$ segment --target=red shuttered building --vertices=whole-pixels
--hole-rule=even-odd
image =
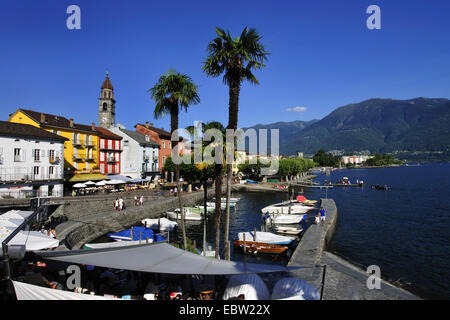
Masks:
[[[96,127],[96,130],[99,134],[99,158],[99,169],[102,174],[120,174],[121,170],[122,137],[115,134],[106,129],[100,127]]]

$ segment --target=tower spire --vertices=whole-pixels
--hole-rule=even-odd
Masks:
[[[107,129],[115,126],[115,109],[114,90],[109,77],[109,72],[110,71],[106,70],[106,77],[103,83],[101,88],[101,92],[99,100],[99,126]]]

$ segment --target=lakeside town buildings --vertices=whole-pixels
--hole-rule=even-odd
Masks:
[[[127,130],[121,125],[116,123],[116,101],[114,97],[114,88],[108,74],[103,82],[98,100],[98,125],[94,122],[89,125],[76,123],[74,119],[21,107],[10,115],[8,121],[0,123],[0,138],[2,142],[0,149],[0,190],[6,197],[21,198],[27,196],[62,196],[65,185],[69,191],[74,183],[108,179],[108,175],[113,176],[122,175],[131,178],[145,178],[160,175],[165,161],[172,151],[172,144],[170,140],[170,133],[158,128],[136,124],[136,131]],[[181,142],[180,151],[184,149]]]

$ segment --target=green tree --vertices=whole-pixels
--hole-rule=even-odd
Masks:
[[[315,155],[313,158],[314,162],[315,162],[320,166],[334,167],[339,165],[340,158],[329,153],[326,153],[324,149],[320,149]]]
[[[159,78],[156,84],[149,90],[151,98],[156,104],[154,111],[154,118],[158,119],[170,113],[171,123],[171,133],[174,138],[174,131],[178,129],[178,118],[180,110],[184,109],[186,112],[190,105],[198,104],[200,100],[197,90],[198,86],[194,84],[192,80],[188,75],[180,73],[171,69]],[[178,193],[179,204],[181,215],[181,225],[183,237],[183,243],[186,251],[187,246],[187,242],[185,226],[184,213],[181,195],[179,165],[175,164],[175,174]],[[175,139],[172,143],[173,150],[177,150],[178,139],[178,135],[175,135]]]
[[[227,129],[237,130],[238,119],[239,101],[240,90],[242,82],[246,80],[253,84],[260,84],[252,72],[266,66],[262,63],[267,60],[268,53],[265,49],[261,42],[261,37],[255,29],[244,28],[240,36],[233,39],[229,32],[216,27],[216,32],[218,36],[209,43],[207,47],[208,54],[203,66],[203,70],[208,76],[215,77],[223,76],[223,83],[229,87],[229,119]],[[229,201],[231,194],[232,163],[227,163],[227,173],[226,216],[224,240],[226,260],[231,259],[228,255],[229,249],[229,218],[230,214]]]

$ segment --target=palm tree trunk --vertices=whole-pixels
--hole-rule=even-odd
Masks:
[[[217,260],[220,256],[219,254],[220,244],[220,231],[221,209],[222,186],[222,164],[216,164],[215,167],[215,204],[214,223],[216,232],[215,249],[215,257]]]
[[[181,223],[183,242],[184,250],[188,249],[187,248],[187,240],[185,226],[185,215],[182,204],[181,189],[179,167],[179,165],[175,165],[175,173],[177,188],[178,203],[179,205],[181,217]]]
[[[204,219],[203,224],[204,222],[203,239],[203,250],[205,256],[206,254],[206,232],[207,214],[208,214],[207,209],[207,190],[208,186],[207,182],[207,178],[206,177],[203,183],[204,191]]]
[[[238,114],[239,97],[240,89],[240,81],[235,81],[230,83],[229,92],[229,121],[227,129],[237,130]],[[226,207],[224,239],[225,256],[225,260],[230,260],[229,235],[230,204],[231,191],[232,173],[232,163],[227,163],[227,171],[226,194]],[[234,150],[227,150],[227,153],[232,152],[234,158]],[[233,148],[234,146],[234,140],[233,142]]]
[[[185,216],[182,204],[181,190],[179,166],[178,164],[175,164],[175,175],[177,190],[178,204],[179,204],[181,219],[181,227],[182,231],[183,243],[184,250],[187,250],[187,240],[185,226]],[[171,133],[178,129],[178,105],[171,107]],[[178,141],[172,141],[172,150],[176,149],[177,145],[178,145]]]
[[[225,256],[225,260],[229,260],[231,259],[230,254],[229,233],[229,228],[230,206],[231,190],[232,170],[232,164],[227,164],[227,171],[226,192],[226,212],[225,219],[224,244]]]

